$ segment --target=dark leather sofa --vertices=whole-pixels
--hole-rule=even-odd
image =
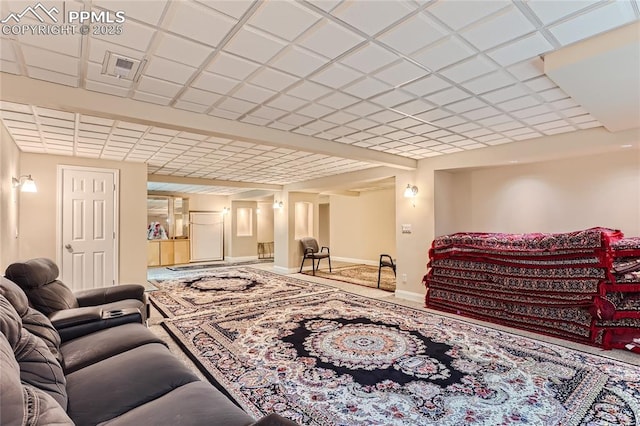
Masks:
[[[202,381],[171,353],[162,340],[155,336],[143,323],[133,322],[115,325],[63,340],[47,316],[30,306],[26,295],[18,285],[4,277],[0,278],[0,424],[5,425],[156,425],[292,426],[296,424],[275,414],[264,417],[257,422],[212,385]]]

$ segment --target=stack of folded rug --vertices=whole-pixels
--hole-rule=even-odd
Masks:
[[[429,271],[424,280],[427,289],[426,306],[432,308],[580,342],[606,347],[620,347],[640,337],[640,252],[640,239],[625,239],[620,231],[604,228],[594,228],[570,233],[541,234],[460,233],[438,237],[433,241],[429,256]],[[616,265],[625,271],[616,272]],[[636,275],[629,271],[635,267]]]

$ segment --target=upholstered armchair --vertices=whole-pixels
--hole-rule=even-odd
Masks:
[[[331,272],[331,267],[330,252],[329,247],[324,246],[320,248],[316,239],[312,237],[304,237],[300,240],[303,250],[303,255],[300,271],[301,273],[306,259],[312,259],[312,272],[314,276],[319,266],[320,260],[324,259],[328,259],[330,272]],[[315,264],[315,260],[318,260],[317,265]]]
[[[31,260],[11,264],[5,271],[5,276],[21,287],[26,294],[32,307],[48,316],[64,340],[69,339],[105,328],[129,322],[145,322],[148,316],[149,308],[144,286],[136,284],[129,284],[85,290],[74,292],[57,278],[59,274],[58,266],[51,260],[46,258],[37,258]]]

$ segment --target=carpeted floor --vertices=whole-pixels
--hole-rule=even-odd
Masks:
[[[168,318],[162,324],[208,377],[222,385],[245,410],[257,417],[274,410],[304,425],[453,425],[534,424],[538,425],[573,424],[639,424],[640,374],[637,366],[535,340],[445,316],[344,292],[330,287],[251,268],[211,271],[205,275],[156,281],[159,290],[150,293],[152,301]]]
[[[272,263],[274,258],[266,258],[264,259],[258,259],[246,261],[233,262],[225,261],[217,261],[205,263],[199,263],[186,265],[174,266],[168,266],[167,269],[174,271],[190,271],[223,267],[248,265],[264,263]]]
[[[364,286],[377,288],[378,271],[378,267],[369,265],[360,264],[358,265],[350,265],[332,268],[331,273],[328,268],[321,269],[315,272],[315,276],[335,280],[341,281]],[[396,287],[396,278],[391,268],[382,268],[381,272],[380,289],[388,291],[395,291]],[[307,275],[313,275],[312,270],[302,272]]]

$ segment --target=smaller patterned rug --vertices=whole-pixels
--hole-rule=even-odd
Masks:
[[[243,304],[278,299],[286,299],[290,297],[334,291],[333,287],[291,278],[248,267],[240,268],[235,267],[198,272],[182,272],[173,277],[150,279],[149,282],[159,289],[149,293],[150,301],[160,312],[164,316],[168,318],[195,314],[213,310],[220,312],[234,309]]]
[[[359,264],[340,267],[334,267],[330,273],[328,268],[319,270],[315,272],[315,276],[369,287],[377,288],[378,272],[378,267],[374,266]],[[391,268],[382,268],[381,272],[380,289],[388,291],[395,291],[396,287],[396,278]],[[307,275],[313,275],[312,270],[302,272]]]

